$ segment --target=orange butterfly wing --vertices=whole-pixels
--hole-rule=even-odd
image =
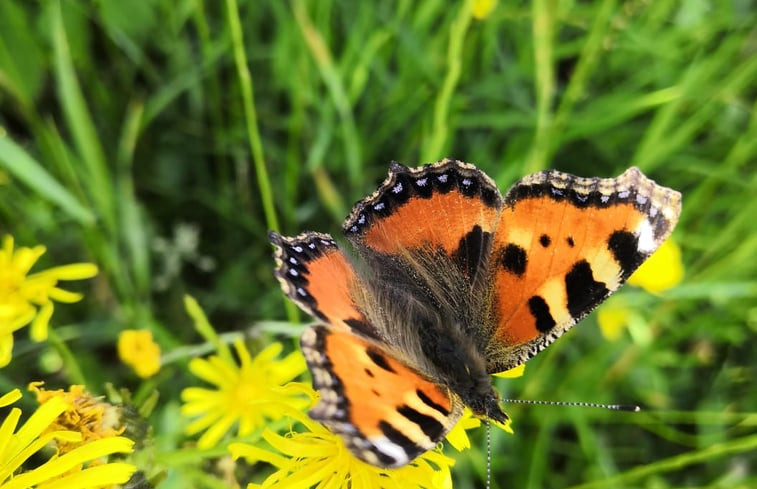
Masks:
[[[300,340],[321,401],[310,413],[342,437],[352,452],[366,462],[386,468],[404,465],[440,441],[461,415],[464,400],[477,414],[504,418],[486,373],[502,371],[518,365],[545,348],[612,293],[670,235],[680,213],[681,194],[655,184],[634,167],[615,179],[581,178],[551,170],[527,176],[509,190],[504,200],[490,178],[470,164],[447,160],[415,169],[393,164],[385,181],[374,194],[357,203],[342,227],[345,234],[364,259],[367,273],[359,275],[330,235],[310,232],[292,238],[270,233],[277,263],[276,275],[286,294],[306,312],[330,324],[307,327]]]
[[[375,193],[356,204],[343,226],[343,231],[352,244],[365,256],[384,255],[399,257],[413,250],[440,250],[449,257],[471,281],[490,252],[490,237],[495,228],[503,199],[493,181],[473,165],[447,159],[437,163],[416,168],[409,168],[397,163],[392,164],[387,178]]]
[[[633,271],[667,239],[676,224],[681,208],[681,193],[655,184],[634,167],[615,178],[582,178],[555,171],[546,171],[528,176],[513,186],[507,194],[495,236],[491,262],[493,281],[492,309],[496,325],[486,354],[491,372],[506,370],[520,364],[543,349],[592,310],[623,283]]]
[[[398,359],[398,355],[387,350],[387,346],[348,332],[317,324],[306,329],[301,338],[301,347],[313,376],[314,387],[320,392],[321,400],[309,413],[312,418],[322,422],[334,432],[342,436],[349,449],[359,458],[373,465],[384,467],[399,467],[405,465],[424,452],[434,448],[453,426],[462,413],[463,407],[458,397],[446,388],[436,384]]]
[[[306,232],[294,237],[286,237],[272,231],[268,237],[275,247],[274,255],[276,262],[275,274],[285,294],[303,310],[314,317],[327,322],[335,327],[347,330],[356,330],[369,337],[377,337],[376,331],[370,326],[353,298],[352,291],[361,286],[360,280],[351,264],[344,253],[330,235],[322,233]]]

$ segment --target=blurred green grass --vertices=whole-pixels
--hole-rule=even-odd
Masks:
[[[57,311],[52,323],[77,357],[88,386],[97,391],[106,381],[142,390],[159,387],[163,401],[155,415],[156,434],[165,446],[177,441],[168,420],[185,379],[185,356],[166,366],[159,378],[139,386],[113,355],[118,330],[136,327],[152,328],[165,350],[198,342],[182,307],[182,294],[194,294],[220,329],[261,331],[261,323],[297,317],[275,283],[266,231],[274,227],[289,235],[309,228],[336,234],[352,203],[373,190],[393,159],[413,166],[449,156],[475,163],[497,181],[503,191],[522,174],[549,167],[587,176],[613,176],[635,164],[659,182],[684,192],[684,208],[675,238],[684,251],[686,281],[659,300],[630,289],[651,325],[655,341],[640,345],[630,334],[614,344],[603,339],[591,319],[530,362],[525,377],[501,384],[506,397],[639,403],[654,410],[638,415],[512,405],[516,436],[496,436],[493,442],[494,487],[568,487],[596,481],[592,487],[749,487],[757,485],[755,442],[757,295],[757,210],[756,9],[753,1],[501,2],[486,19],[471,18],[460,2],[234,1],[2,1],[0,11],[0,233],[12,233],[19,244],[46,244],[46,264],[94,260],[103,271],[83,303]],[[18,335],[13,365],[0,372],[0,385],[10,388],[37,378],[72,380],[55,366],[49,344],[30,344],[23,333]],[[456,487],[479,487],[484,476],[485,444],[482,437],[455,467]],[[170,477],[163,487],[191,487]]]

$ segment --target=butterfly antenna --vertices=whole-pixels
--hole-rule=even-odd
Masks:
[[[486,489],[491,489],[491,425],[488,417],[485,418],[486,430],[486,445],[487,453],[486,476]]]
[[[563,406],[572,407],[597,408],[618,411],[637,412],[641,411],[640,406],[636,405],[608,404],[574,401],[556,401],[534,400],[510,399],[503,399],[500,401],[507,403],[538,405]]]

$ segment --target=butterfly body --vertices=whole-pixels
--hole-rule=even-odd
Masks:
[[[482,327],[491,323],[489,307],[491,300],[483,282],[476,288],[454,262],[438,250],[416,250],[403,257],[400,263],[387,263],[385,257],[374,263],[370,270],[381,270],[366,280],[362,292],[356,293],[359,308],[371,324],[377,324],[382,332],[380,339],[396,358],[402,358],[410,366],[423,373],[431,381],[444,386],[455,394],[477,414],[501,421],[507,420],[499,405],[497,395],[493,388],[485,356],[487,338],[484,332],[492,327]]]
[[[377,466],[399,467],[435,446],[454,425],[466,405],[477,415],[500,421],[506,420],[489,375],[517,366],[544,349],[613,292],[669,235],[680,213],[680,194],[651,182],[634,167],[615,179],[581,178],[550,170],[525,177],[502,196],[492,180],[472,165],[446,160],[414,169],[392,163],[388,177],[375,193],[357,203],[343,225],[343,232],[358,255],[352,259],[328,234],[309,232],[288,238],[271,232],[277,264],[276,275],[286,295],[323,324],[305,329],[300,342],[321,399],[310,415],[341,435],[354,455]]]

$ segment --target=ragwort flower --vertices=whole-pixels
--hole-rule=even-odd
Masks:
[[[198,440],[198,448],[208,448],[214,446],[238,422],[238,436],[244,436],[265,425],[268,421],[283,418],[279,405],[285,403],[304,408],[308,403],[300,394],[282,386],[301,374],[305,368],[304,358],[298,350],[282,358],[278,358],[283,349],[282,343],[273,343],[253,358],[241,340],[234,343],[239,362],[216,354],[206,359],[193,359],[189,365],[189,370],[198,377],[213,385],[216,389],[190,387],[183,390],[181,395],[185,404],[181,407],[184,416],[197,418],[187,426],[186,431],[190,435],[205,431]]]
[[[450,470],[455,461],[436,450],[427,452],[402,468],[394,469],[383,469],[363,462],[353,456],[340,437],[299,411],[283,404],[279,410],[303,425],[308,430],[304,432],[290,432],[283,436],[267,429],[263,433],[263,439],[270,445],[270,449],[243,443],[231,443],[228,448],[235,459],[242,457],[251,462],[265,462],[274,466],[277,470],[260,484],[249,483],[246,489],[280,489],[294,487],[321,489],[343,487],[354,489],[397,489],[401,488],[416,489],[450,489],[452,485]]]
[[[44,341],[47,337],[49,321],[54,311],[54,301],[72,303],[80,300],[83,295],[58,288],[57,283],[61,280],[76,280],[90,278],[97,274],[97,267],[90,263],[80,263],[61,266],[30,274],[30,269],[45,251],[45,247],[40,245],[31,248],[23,247],[14,250],[13,236],[5,235],[0,250],[0,367],[6,366],[12,358],[13,333],[31,322],[30,335],[34,341]]]
[[[153,339],[152,333],[148,330],[132,330],[131,329],[121,331],[118,338],[117,349],[119,357],[123,362],[131,367],[140,378],[148,378],[157,373],[160,369],[160,356],[161,352],[160,347]]]
[[[365,463],[353,456],[341,438],[291,405],[281,404],[278,410],[305,427],[308,431],[302,432],[291,431],[283,436],[267,429],[263,433],[262,437],[270,445],[270,449],[245,443],[233,443],[228,446],[234,459],[242,457],[251,462],[266,462],[278,469],[261,484],[249,484],[247,489],[273,489],[293,487],[315,488],[350,487],[354,489],[387,488],[447,489],[452,487],[450,468],[454,465],[454,459],[445,456],[439,448],[426,452],[406,466],[396,469],[384,469]],[[466,408],[462,417],[446,437],[450,444],[459,451],[471,446],[466,430],[479,427],[482,421]],[[289,388],[303,390],[314,403],[318,396],[308,385],[290,383]],[[501,373],[496,376],[514,378],[523,375],[524,365]],[[503,423],[492,422],[497,427],[511,433],[510,422]]]
[[[121,425],[119,408],[89,394],[82,385],[71,385],[67,391],[62,389],[52,390],[43,389],[44,382],[31,382],[28,389],[35,393],[38,402],[42,404],[51,399],[56,398],[62,399],[66,404],[66,410],[48,427],[48,431],[73,431],[81,434],[81,442],[87,442],[116,436],[122,434],[124,429]],[[65,453],[75,448],[76,444],[72,446],[65,443],[58,443],[59,453]]]
[[[107,456],[118,453],[126,454],[132,451],[133,441],[121,436],[112,436],[95,440],[87,439],[78,431],[59,429],[58,420],[70,408],[64,397],[54,396],[43,402],[21,427],[17,429],[21,413],[21,409],[13,408],[0,425],[0,489],[79,489],[100,488],[127,482],[136,469],[133,465],[121,462],[104,462]],[[65,444],[71,447],[65,454],[60,449],[41,465],[31,466],[30,459],[39,457],[38,452],[50,443],[59,446]],[[0,406],[7,406],[18,400],[22,394],[16,389],[0,398]]]

